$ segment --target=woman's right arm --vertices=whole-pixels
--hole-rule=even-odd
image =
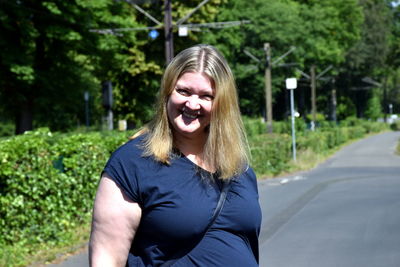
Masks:
[[[107,266],[108,267],[125,266],[131,245],[132,241],[134,237],[140,222],[142,212],[140,206],[136,203],[128,199],[126,196],[113,180],[105,173],[104,173],[100,181],[94,204],[91,234],[89,245],[89,261],[91,267]]]

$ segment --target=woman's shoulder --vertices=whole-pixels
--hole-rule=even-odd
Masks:
[[[144,136],[140,136],[136,137],[133,139],[128,140],[128,141],[121,145],[112,153],[111,158],[111,159],[116,158],[130,160],[134,160],[136,161],[142,158],[143,158],[143,148]]]
[[[241,174],[234,178],[233,180],[237,180],[241,182],[239,183],[249,184],[257,185],[257,180],[256,175],[253,169],[248,165]]]
[[[250,165],[247,165],[242,175],[243,175],[251,179],[256,179],[256,175],[253,169]]]

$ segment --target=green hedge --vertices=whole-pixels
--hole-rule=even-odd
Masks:
[[[394,122],[390,124],[390,128],[394,131],[400,131],[400,120],[398,120],[394,121]]]
[[[287,168],[291,154],[291,136],[284,134],[280,135],[268,134],[264,134],[249,138],[249,142],[251,151],[252,159],[252,166],[257,174],[271,174],[275,175],[279,174],[283,170]]]
[[[105,136],[99,133],[91,133],[71,135],[53,135],[45,128],[40,130],[11,138],[0,142],[0,244],[22,243],[58,242],[63,240],[63,233],[90,217],[91,209],[101,170],[110,154],[116,147],[127,140],[126,133],[119,133],[113,132],[113,135]]]
[[[271,175],[276,175],[290,170],[292,155],[291,121],[273,122],[273,128],[274,134],[265,134],[265,125],[261,120],[257,119],[246,118],[244,121],[246,130],[248,133],[252,156],[252,165],[258,176]],[[353,118],[349,118],[338,125],[337,123],[324,121],[319,124],[315,131],[310,131],[307,126],[304,120],[296,120],[296,147],[298,152],[304,151],[308,150],[319,154],[325,154],[332,150],[349,141],[360,138],[370,133],[376,133],[384,130],[388,130],[388,125],[383,123],[366,121]]]
[[[9,121],[4,121],[0,120],[0,137],[8,137],[14,135],[15,129],[15,124]]]

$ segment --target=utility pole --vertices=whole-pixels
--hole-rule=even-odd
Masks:
[[[335,80],[333,77],[332,83],[331,100],[331,117],[332,121],[337,122],[337,115],[336,111],[337,105],[337,97],[336,90],[335,85],[336,87]]]
[[[173,37],[172,26],[173,28],[172,21],[172,17],[171,0],[165,0],[164,13],[164,22],[165,28],[164,26],[165,34],[165,49],[166,65],[168,65],[171,61],[174,55],[173,48]]]
[[[270,65],[271,57],[271,53],[270,44],[268,43],[264,43],[264,49],[266,58],[265,65],[265,86],[266,106],[266,121],[267,131],[268,133],[272,133],[272,122],[273,118],[272,113],[272,101],[271,70],[271,63]]]
[[[120,0],[130,4],[137,10],[148,18],[152,21],[156,23],[156,25],[147,27],[123,28],[95,29],[91,29],[88,31],[103,34],[111,34],[121,36],[121,32],[132,31],[147,31],[151,30],[156,32],[154,38],[150,31],[150,37],[154,39],[158,36],[157,30],[164,28],[165,46],[165,54],[166,64],[168,64],[172,59],[174,55],[173,42],[173,27],[182,27],[187,28],[194,29],[199,31],[202,28],[213,28],[218,29],[242,25],[250,22],[249,20],[237,21],[214,22],[210,23],[186,24],[182,24],[186,21],[199,9],[210,0],[204,0],[199,4],[185,16],[177,21],[176,24],[173,23],[172,18],[172,9],[171,4],[172,0],[165,0],[164,9],[164,23],[163,23],[152,16],[147,12],[141,8],[135,3],[139,2],[135,0]]]
[[[315,69],[315,65],[312,65],[310,70],[311,84],[311,94],[312,118],[311,125],[311,129],[313,132],[315,128],[316,116],[316,84]]]
[[[312,114],[311,129],[313,131],[315,130],[315,126],[317,110],[316,105],[316,84],[317,80],[327,80],[327,78],[323,78],[321,77],[329,71],[334,66],[330,65],[320,73],[316,76],[315,70],[316,66],[312,65],[310,69],[310,76],[299,69],[295,69],[300,72],[302,76],[303,76],[308,80],[310,81],[311,93],[311,110]],[[335,97],[336,99],[336,95],[335,93]]]
[[[297,48],[293,46],[286,52],[274,61],[271,60],[271,48],[269,43],[264,43],[265,62],[264,63],[265,93],[265,111],[266,129],[268,133],[273,133],[272,121],[273,123],[272,100],[272,85],[271,70],[272,66],[274,66]],[[244,49],[244,53],[258,63],[261,63],[262,61],[248,51]],[[290,63],[288,64],[281,64],[277,66],[282,67],[293,65],[297,63]]]

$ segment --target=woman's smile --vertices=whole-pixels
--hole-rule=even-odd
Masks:
[[[186,117],[190,119],[195,119],[199,116],[200,116],[199,112],[193,112],[189,110],[185,107],[184,106],[182,110],[182,114],[185,118]]]
[[[212,86],[212,82],[208,76],[202,73],[193,72],[189,72],[182,75],[178,80],[174,89],[169,98],[167,105],[168,117],[173,129],[174,134],[184,135],[188,135],[206,134],[205,128],[209,125],[211,116],[212,107],[215,91]]]

